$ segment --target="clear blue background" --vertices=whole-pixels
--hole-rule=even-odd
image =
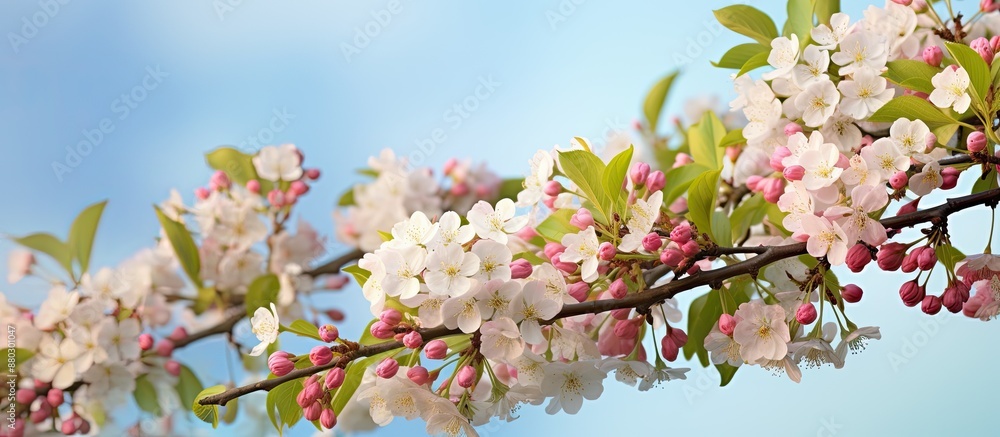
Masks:
[[[298,210],[324,233],[332,235],[331,209],[339,193],[359,178],[352,171],[385,146],[407,154],[439,127],[448,137],[424,163],[437,166],[453,156],[484,160],[503,175],[521,175],[533,150],[567,143],[571,136],[601,137],[607,129],[628,129],[648,88],[668,70],[685,68],[669,104],[671,114],[680,114],[684,98],[716,94],[723,103],[732,97],[728,73],[708,64],[730,47],[746,40],[716,26],[710,11],[730,2],[561,1],[547,0],[514,6],[499,2],[439,2],[427,4],[408,1],[349,62],[342,49],[358,34],[388,2],[245,2],[221,13],[209,2],[72,2],[64,6],[19,49],[0,44],[0,184],[3,188],[0,231],[16,235],[42,230],[64,235],[73,216],[88,203],[110,198],[96,247],[95,265],[112,265],[153,242],[158,229],[151,207],[176,186],[189,202],[194,188],[204,185],[209,175],[201,154],[217,146],[239,143],[267,128],[276,109],[296,116],[271,142],[295,142],[306,154],[306,163],[325,172]],[[904,275],[871,273],[841,279],[861,283],[866,292],[864,301],[850,309],[856,323],[881,325],[884,338],[848,361],[846,370],[806,370],[800,386],[756,368],[741,369],[731,387],[717,388],[717,373],[696,368],[685,380],[643,394],[609,380],[604,396],[575,415],[546,416],[541,407],[524,407],[520,421],[482,430],[492,436],[658,432],[676,434],[856,435],[970,433],[994,429],[998,326],[948,315],[929,317],[901,305],[896,293]],[[60,182],[51,166],[107,116],[116,128]],[[991,218],[985,210],[954,217],[953,235],[966,253],[980,251]],[[114,119],[113,102],[141,82],[149,66],[170,74],[124,120]],[[223,381],[227,372],[216,357],[219,340],[189,348],[180,355],[201,373],[207,385]],[[445,118],[445,111],[474,93],[481,76],[501,84],[459,127]],[[24,21],[43,9],[35,0],[0,4],[0,31],[21,33]],[[1,288],[12,301],[30,305],[42,300],[47,288],[36,280]],[[362,314],[367,311],[355,287],[323,301]],[[381,434],[422,433],[423,423],[396,421]],[[341,332],[356,335],[367,320],[359,315],[345,321]],[[260,430],[245,422],[242,428],[222,427],[217,433],[239,435]],[[763,8],[783,23],[783,2],[772,2]],[[124,409],[115,419],[122,425],[136,421],[139,412]],[[849,0],[844,9],[856,18],[866,4]],[[293,430],[296,435],[310,435],[314,430],[307,423]],[[964,1],[957,7],[974,10],[976,2]],[[964,178],[959,190],[967,190],[972,178]],[[936,276],[931,287],[942,287],[944,279]],[[0,254],[13,247],[4,239]]]

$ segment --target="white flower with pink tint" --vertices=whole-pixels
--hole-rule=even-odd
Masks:
[[[57,285],[51,289],[47,298],[43,301],[37,314],[34,318],[35,325],[38,329],[45,330],[51,330],[55,328],[57,324],[67,319],[73,311],[80,299],[79,293],[75,291],[71,292],[67,291],[65,287],[61,285]]]
[[[438,249],[430,253],[427,259],[427,270],[424,275],[424,280],[431,292],[439,294],[449,294],[453,296],[459,296],[468,292],[472,286],[472,276],[478,274],[480,267],[480,259],[475,253],[465,252],[462,246],[453,244]],[[408,293],[407,297],[413,295]]]
[[[560,410],[570,414],[575,414],[579,412],[584,399],[595,400],[603,393],[603,381],[607,376],[605,372],[597,368],[594,363],[586,361],[579,361],[568,363],[555,362],[545,366],[545,376],[540,387],[544,396],[552,398],[546,408],[547,414],[557,414]]]
[[[799,164],[805,169],[805,173],[802,179],[805,188],[809,190],[815,190],[827,187],[833,184],[839,178],[843,171],[837,164],[841,156],[837,147],[830,143],[823,143],[816,149],[812,149],[808,150],[802,154],[799,160]]]
[[[301,165],[301,155],[295,146],[291,144],[284,144],[279,146],[266,146],[260,149],[259,153],[252,160],[258,176],[263,179],[271,181],[295,181],[301,178],[303,173]]]
[[[600,243],[593,226],[589,226],[588,228],[578,233],[564,235],[561,243],[567,248],[560,258],[561,261],[572,263],[581,263],[581,275],[583,280],[590,284],[598,278],[598,268],[600,261],[598,255]]]
[[[508,243],[508,234],[514,234],[528,224],[528,216],[516,216],[516,210],[514,202],[509,199],[502,199],[497,203],[495,208],[486,201],[479,201],[468,213],[467,218],[479,237],[496,241],[503,244]]]
[[[827,218],[807,215],[801,217],[802,233],[808,234],[807,247],[808,253],[815,258],[826,256],[828,261],[833,265],[840,265],[845,262],[849,244],[853,244],[855,240],[850,240],[840,225],[835,222],[830,222]]]
[[[955,112],[960,114],[965,112],[969,109],[972,100],[968,92],[971,81],[968,73],[963,67],[953,68],[948,67],[941,72],[932,77],[931,81],[934,87],[934,89],[929,96],[929,101],[939,108],[952,108]]]
[[[559,313],[562,307],[562,302],[552,300],[546,297],[545,285],[538,281],[531,281],[524,285],[520,298],[514,301],[511,308],[514,320],[519,322],[522,335],[526,342],[532,344],[542,344],[545,340],[539,322],[550,319]]]
[[[910,159],[901,153],[892,140],[888,138],[880,138],[871,145],[862,149],[860,153],[867,164],[869,171],[874,171],[882,181],[886,181],[894,174],[900,171],[904,171],[908,169],[910,165]]]
[[[30,273],[35,261],[34,255],[28,251],[19,249],[11,250],[8,260],[8,282],[11,284],[18,282],[24,277]]]
[[[868,215],[883,208],[889,201],[888,196],[884,188],[880,186],[861,185],[854,188],[851,192],[851,207],[837,206],[828,209],[824,214],[826,218],[844,223],[842,227],[847,236],[847,241],[852,242],[859,239],[873,246],[881,245],[888,238],[883,224]]]
[[[931,161],[923,166],[920,172],[910,177],[909,182],[909,189],[915,194],[919,196],[924,196],[943,185],[943,178],[940,171],[940,164],[936,161]]]
[[[769,80],[789,75],[798,62],[799,56],[799,41],[797,35],[793,34],[789,37],[782,37],[774,38],[771,42],[771,50],[767,59],[768,63],[776,70],[762,74],[762,79]]]
[[[750,302],[741,304],[735,314],[738,322],[733,333],[733,338],[740,346],[740,355],[745,362],[756,362],[762,360],[782,360],[787,354],[787,343],[791,340],[789,330],[786,324],[784,309],[779,305],[767,305],[758,299]]]
[[[525,344],[516,323],[508,317],[501,317],[484,323],[480,329],[482,345],[480,350],[485,357],[492,360],[510,362],[516,359],[523,353]]]

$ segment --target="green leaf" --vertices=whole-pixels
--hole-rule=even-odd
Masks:
[[[733,5],[714,11],[714,15],[722,25],[737,33],[747,36],[766,46],[770,46],[771,41],[779,36],[776,26],[771,18],[763,12],[751,6],[745,5]]]
[[[712,239],[717,244],[724,247],[732,247],[731,223],[729,218],[724,211],[717,210],[712,213],[711,219]]]
[[[913,60],[902,59],[898,60],[887,62],[887,71],[882,75],[892,82],[903,87],[929,94],[935,89],[931,82],[932,77],[941,71],[941,69],[930,65],[923,61]]]
[[[385,341],[377,338],[372,335],[370,331],[372,326],[380,320],[377,318],[370,321],[365,328],[358,343],[364,346],[376,344]]]
[[[723,387],[727,386],[732,380],[735,374],[739,368],[731,366],[727,363],[722,363],[724,364],[716,365],[716,367],[720,373],[721,377],[721,381],[720,386]]]
[[[159,416],[163,413],[159,404],[155,387],[144,374],[135,380],[135,389],[133,393],[134,398],[139,408],[156,416]]]
[[[953,246],[949,244],[943,244],[935,247],[935,252],[938,259],[948,271],[954,271],[956,264],[967,258],[963,253]]]
[[[223,423],[228,424],[232,424],[236,420],[239,407],[239,398],[235,398],[230,400],[224,408],[224,413],[221,419]]]
[[[337,203],[337,207],[346,207],[355,205],[356,203],[354,196],[354,189],[355,188],[351,187],[342,194]]]
[[[224,171],[230,180],[239,185],[245,185],[250,180],[258,180],[261,185],[261,193],[268,193],[273,187],[273,182],[259,179],[252,161],[253,156],[230,147],[221,147],[210,152],[205,155],[206,161],[209,166],[214,169]]]
[[[364,287],[371,274],[370,272],[355,264],[341,269],[343,272],[351,274],[355,278],[359,285],[359,286]]]
[[[840,12],[840,0],[813,0],[815,16],[819,24],[824,24],[829,26],[831,16],[836,13]]]
[[[761,223],[767,212],[767,203],[761,193],[756,193],[748,199],[743,201],[738,207],[734,209],[730,217],[730,222],[732,226],[732,240],[737,241],[744,236],[751,226]]]
[[[612,216],[616,212],[623,216],[626,210],[628,198],[628,194],[623,188],[628,173],[634,150],[630,144],[629,148],[623,151],[614,157],[606,167],[602,176],[604,192],[608,194],[611,209],[607,212]]]
[[[201,405],[198,401],[206,397],[219,394],[225,391],[226,387],[223,385],[216,385],[203,390],[196,396],[195,400],[192,404],[192,409],[195,415],[201,420],[207,423],[211,423],[213,428],[217,428],[219,420],[219,405]]]
[[[548,241],[555,242],[561,242],[563,236],[569,233],[576,233],[580,230],[569,223],[575,211],[568,209],[559,209],[551,214],[536,227],[536,232]]]
[[[990,190],[998,187],[998,179],[995,173],[992,171],[987,174],[985,178],[980,178],[974,183],[971,194],[977,193]]]
[[[711,222],[713,213],[716,208],[720,170],[713,170],[701,174],[694,180],[688,190],[688,212],[687,217],[692,223],[696,225],[699,233],[704,233],[712,235],[712,229]]]
[[[960,127],[959,123],[953,123],[951,124],[946,124],[937,127],[931,130],[935,135],[937,139],[938,144],[946,145],[955,134]]]
[[[814,27],[813,22],[813,7],[812,0],[787,0],[787,11],[788,17],[783,28],[782,35],[789,37],[793,34],[797,35],[801,49],[807,46],[811,38],[811,31]]]
[[[718,147],[721,148],[726,148],[746,143],[746,139],[744,137],[742,133],[743,128],[739,128],[734,130],[727,133],[720,141]]]
[[[532,265],[539,265],[549,262],[532,252],[521,252],[513,255],[513,260],[517,260],[522,259],[528,260]]]
[[[89,206],[78,215],[71,226],[68,238],[68,244],[80,267],[80,274],[82,275],[88,271],[93,244],[99,222],[107,201],[103,201]]]
[[[13,241],[25,247],[48,255],[58,262],[71,277],[75,277],[73,273],[72,265],[73,253],[68,244],[63,242],[51,234],[45,233],[35,233],[22,237],[12,238]]]
[[[511,178],[509,179],[504,179],[501,183],[498,197],[494,200],[498,201],[504,199],[510,199],[516,201],[518,195],[524,188],[524,178]]]
[[[914,96],[910,96],[904,95],[891,99],[871,116],[867,121],[892,123],[901,118],[914,119],[919,119],[923,121],[932,128],[942,125],[956,123],[957,121],[948,114],[943,112],[924,99]]]
[[[182,405],[192,405],[199,394],[204,388],[198,377],[189,367],[182,365],[177,384],[175,388],[178,394],[179,399]]]
[[[670,205],[679,197],[686,193],[692,182],[700,175],[711,170],[704,166],[696,164],[692,164],[671,169],[665,174],[666,186],[670,188],[669,192],[665,193],[664,201],[664,205]]]
[[[758,68],[763,67],[769,65],[767,59],[769,55],[769,52],[762,52],[753,56],[744,63],[737,74],[737,77],[741,76],[745,74]]]
[[[201,314],[213,304],[218,296],[214,287],[202,287],[197,289],[197,295],[192,310],[197,314]]]
[[[321,341],[323,339],[319,336],[318,327],[307,321],[299,319],[292,322],[286,329],[288,331],[300,336],[306,337]]]
[[[719,68],[736,69],[740,69],[753,57],[761,53],[769,53],[771,47],[758,43],[745,43],[735,46],[727,51],[718,62],[712,62],[712,65]]]
[[[693,301],[688,312],[688,341],[683,348],[685,358],[690,359],[697,355],[702,367],[708,367],[710,363],[708,353],[704,346],[705,339],[722,314],[722,309],[719,291],[712,290]]]
[[[278,293],[280,289],[280,283],[278,277],[273,274],[266,274],[258,277],[248,286],[245,301],[246,313],[248,317],[252,317],[258,308],[264,308],[270,311],[270,304],[276,301]]]
[[[283,383],[271,390],[266,397],[265,406],[268,416],[279,435],[282,434],[285,426],[291,427],[301,419],[303,412],[302,408],[297,405],[296,398],[304,388],[302,384],[302,378]]]
[[[678,73],[672,72],[658,81],[649,92],[646,97],[643,104],[643,110],[649,131],[655,133],[661,113],[672,84]]]
[[[990,68],[978,53],[966,45],[949,42],[945,42],[946,48],[959,65],[967,71],[972,85],[970,89],[972,97],[975,101],[983,102],[988,94],[991,82]]]
[[[28,349],[19,348],[15,348],[15,366],[17,370],[20,370],[23,365],[36,354]]]
[[[159,221],[167,236],[181,265],[189,278],[199,289],[203,287],[203,283],[200,277],[200,258],[198,249],[189,231],[183,224],[173,220],[163,213],[159,207],[154,205]]]
[[[722,167],[724,151],[718,150],[722,139],[726,136],[726,130],[724,125],[714,112],[706,112],[702,119],[695,125],[691,126],[688,133],[688,139],[690,150],[693,160],[697,163],[712,169],[718,169]]]

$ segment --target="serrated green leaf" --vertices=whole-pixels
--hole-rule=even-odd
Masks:
[[[189,278],[198,288],[203,288],[203,283],[200,274],[200,256],[196,245],[188,229],[182,224],[168,217],[159,207],[154,205],[157,216],[162,227],[173,248],[179,262]]]
[[[148,379],[145,374],[135,380],[135,389],[133,392],[133,396],[139,408],[156,416],[162,415],[162,410],[159,404],[155,387]]]
[[[198,395],[204,388],[198,377],[189,367],[182,365],[177,384],[175,386],[181,405],[193,405]]]
[[[914,60],[902,59],[898,60],[887,62],[887,71],[882,75],[892,82],[903,87],[930,94],[934,88],[931,82],[932,77],[941,71],[939,67],[934,67],[922,61]]]
[[[223,385],[216,385],[203,390],[196,396],[195,400],[192,404],[192,410],[197,417],[204,422],[212,424],[213,428],[217,428],[220,416],[219,415],[219,405],[201,405],[198,401],[206,397],[219,394],[225,391],[226,387]]]
[[[80,267],[80,272],[81,276],[88,271],[92,248],[98,225],[107,202],[106,200],[91,205],[84,209],[76,218],[72,224],[68,238],[68,245],[73,255],[76,259]]]
[[[711,169],[717,169],[722,167],[724,151],[719,150],[719,145],[726,134],[725,126],[720,119],[716,116],[714,112],[706,112],[702,119],[695,125],[691,126],[688,132],[688,143],[693,160],[697,163]]]
[[[713,235],[711,223],[713,213],[716,208],[720,170],[713,170],[701,174],[694,180],[688,190],[688,212],[687,217],[693,224],[697,226],[698,232]]]
[[[643,113],[646,119],[646,123],[650,132],[656,132],[660,116],[673,82],[678,73],[672,72],[661,79],[654,85],[645,98],[643,105]]]
[[[972,85],[970,89],[973,100],[982,102],[988,94],[991,81],[990,68],[978,53],[965,44],[952,43],[945,41],[946,48],[959,65],[967,71]]]
[[[25,236],[12,238],[13,241],[27,248],[46,254],[52,258],[69,274],[71,278],[75,278],[72,267],[73,253],[68,244],[62,241],[53,235],[48,233],[35,233]]]
[[[712,12],[722,25],[735,32],[749,37],[755,40],[759,43],[769,46],[772,40],[778,37],[778,30],[772,19],[765,13],[751,6],[745,5],[732,5]]]
[[[628,199],[628,194],[623,188],[628,173],[634,150],[631,144],[628,148],[617,155],[611,160],[605,169],[602,178],[604,190],[608,196],[610,201],[610,210],[607,212],[613,217],[614,212],[624,216]]]
[[[290,325],[286,327],[287,331],[297,335],[310,338],[321,341],[323,340],[319,335],[318,330],[319,328],[313,324],[304,320],[298,319],[293,321]]]
[[[767,59],[769,55],[769,52],[762,52],[753,56],[746,61],[737,74],[737,77],[741,76],[745,74],[758,68],[763,67],[769,65]]]
[[[719,68],[734,69],[740,70],[753,57],[761,53],[769,53],[771,47],[756,43],[745,43],[736,46],[730,49],[722,56],[718,62],[712,62],[712,65]]]
[[[264,308],[270,311],[270,304],[277,300],[277,296],[281,286],[278,277],[273,274],[266,274],[258,277],[248,286],[245,301],[246,313],[248,317],[252,317],[258,308]]]
[[[943,125],[956,123],[957,121],[948,114],[943,112],[924,99],[914,96],[910,96],[905,95],[891,99],[871,116],[867,121],[892,123],[901,118],[914,119],[920,119],[933,128]]]

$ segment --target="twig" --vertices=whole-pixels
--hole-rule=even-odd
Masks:
[[[303,274],[313,277],[315,277],[326,274],[334,274],[339,273],[344,266],[363,257],[365,253],[358,248],[313,269],[305,272]]]
[[[717,269],[706,271],[634,294],[621,299],[609,299],[565,305],[556,316],[541,324],[550,324],[560,319],[585,314],[597,314],[613,310],[656,305],[682,292],[707,285],[717,289],[726,280],[746,274],[751,274],[778,260],[807,254],[805,242],[781,246],[763,246],[760,254],[748,260]],[[282,377],[262,381],[228,390],[199,400],[200,405],[224,405],[232,399],[261,390],[268,391],[283,383],[324,371],[358,358],[370,356],[404,347],[398,340],[381,343],[363,347],[343,355],[337,360],[323,366],[315,366],[296,370]],[[880,220],[884,227],[894,229],[900,229],[928,222],[940,223],[953,213],[976,206],[1000,201],[1000,188],[951,199],[938,206],[904,215]],[[419,331],[425,341],[461,333],[461,331],[438,327]],[[659,271],[657,267],[648,272]]]

